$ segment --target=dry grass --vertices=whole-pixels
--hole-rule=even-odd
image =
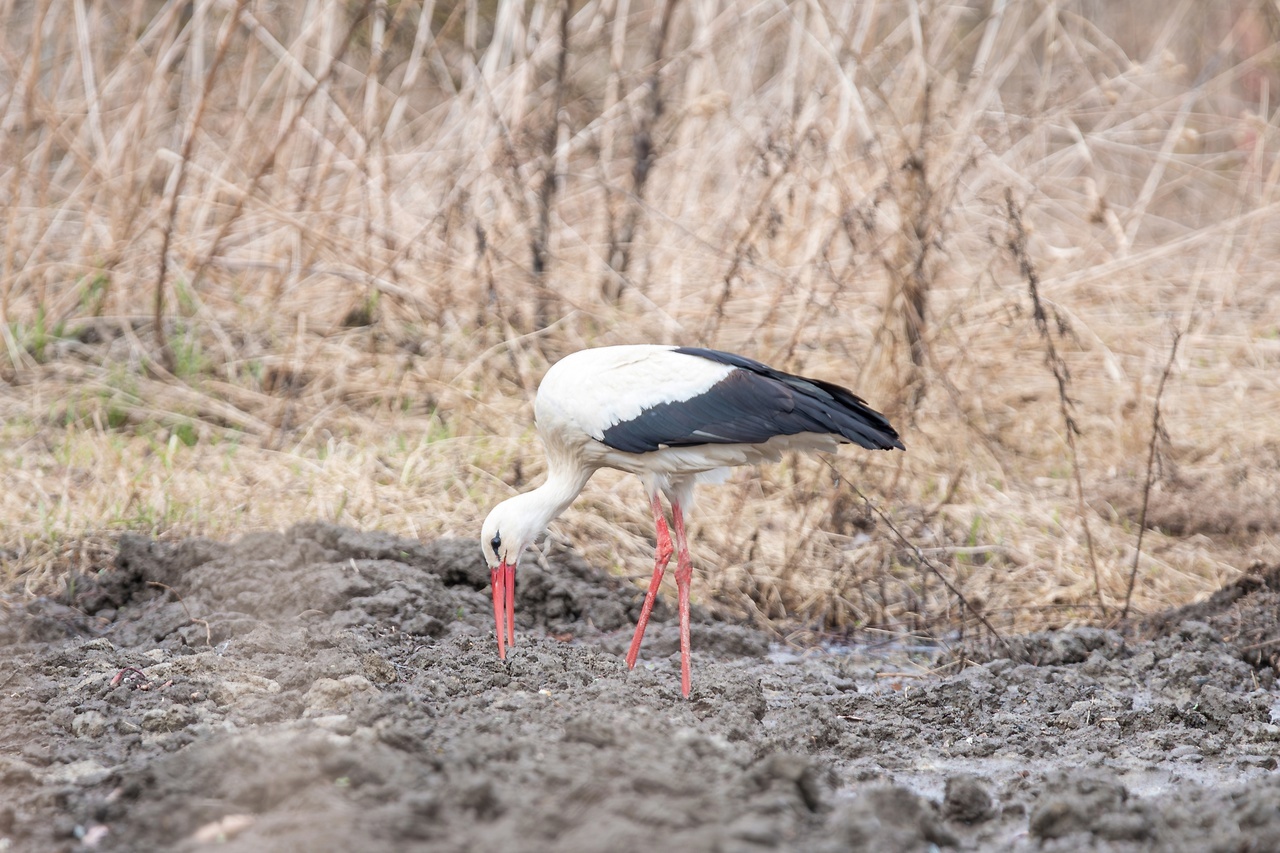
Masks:
[[[1152,404],[1176,328],[1185,332],[1163,399],[1153,519],[1163,497],[1214,506],[1219,524],[1147,531],[1132,606],[1140,613],[1196,598],[1256,559],[1280,560],[1280,506],[1244,531],[1221,528],[1223,502],[1265,491],[1280,473],[1280,268],[1274,7],[1258,3],[988,3],[658,2],[345,2],[0,0],[0,192],[4,199],[0,277],[0,559],[32,592],[56,588],[69,568],[103,565],[117,531],[224,537],[318,517],[415,536],[473,535],[489,506],[541,475],[529,404],[545,367],[580,346],[647,341],[719,346],[851,385],[901,427],[908,454],[843,453],[835,463],[994,624],[1015,629],[1114,616],[1125,598],[1151,441]],[[695,525],[700,596],[809,629],[957,624],[965,614],[939,581],[819,460],[792,458],[702,493]],[[652,533],[645,503],[633,479],[604,471],[552,531],[598,564],[643,576]],[[1047,320],[1042,335],[1033,316],[1029,269]]]

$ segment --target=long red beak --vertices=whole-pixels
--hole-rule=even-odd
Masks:
[[[499,566],[492,569],[491,573],[496,631],[500,659],[505,659],[506,645],[514,646],[515,567],[503,561]],[[506,635],[506,641],[504,646],[504,630]]]

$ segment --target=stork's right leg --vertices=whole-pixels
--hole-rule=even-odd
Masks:
[[[673,499],[672,504],[673,524],[678,552],[675,576],[678,590],[678,602],[681,658],[681,679],[682,695],[688,699],[691,689],[690,592],[692,567],[680,503]]]
[[[674,552],[672,541],[656,490],[651,498],[651,505],[654,515],[657,541],[654,571],[637,624],[635,633],[626,658],[628,669],[634,668],[644,633],[667,565]]]

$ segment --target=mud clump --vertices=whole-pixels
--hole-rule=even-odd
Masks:
[[[966,824],[975,824],[986,820],[994,815],[995,805],[989,792],[979,779],[969,774],[958,774],[947,778],[943,803],[944,812],[948,817]]]
[[[1217,604],[1151,621],[1137,638],[1094,629],[1042,633],[956,653],[965,668],[939,661],[814,653],[771,656],[764,634],[696,612],[693,696],[681,699],[672,608],[662,601],[634,672],[621,661],[644,592],[561,552],[521,568],[517,597],[517,641],[504,662],[496,655],[487,571],[472,540],[424,543],[321,524],[302,524],[280,534],[253,534],[231,544],[122,537],[114,565],[73,580],[64,599],[0,598],[0,638],[8,661],[0,680],[0,841],[14,850],[366,850],[691,851],[1280,849],[1280,705],[1272,659],[1252,653],[1280,633],[1273,571],[1223,591]]]
[[[854,850],[872,850],[899,853],[959,846],[959,839],[944,826],[932,803],[904,787],[887,786],[869,788],[840,813],[833,822],[835,841],[828,849],[833,851]]]

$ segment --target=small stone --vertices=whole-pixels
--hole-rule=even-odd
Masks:
[[[65,784],[88,785],[94,785],[99,783],[109,775],[110,771],[97,761],[87,759],[63,765],[56,765],[45,777],[46,781],[51,781]]]
[[[97,711],[89,710],[76,715],[71,722],[71,731],[76,737],[99,738],[106,730],[109,722],[105,715]]]
[[[255,816],[247,814],[233,814],[203,825],[196,830],[191,837],[191,841],[200,844],[225,843],[251,827],[258,820]]]
[[[144,730],[156,732],[170,732],[177,731],[196,721],[196,713],[185,705],[172,705],[166,708],[150,709],[143,714],[141,725]]]
[[[278,682],[262,677],[249,674],[241,674],[238,680],[231,680],[219,682],[209,693],[218,706],[234,704],[248,697],[279,694],[282,690]]]

